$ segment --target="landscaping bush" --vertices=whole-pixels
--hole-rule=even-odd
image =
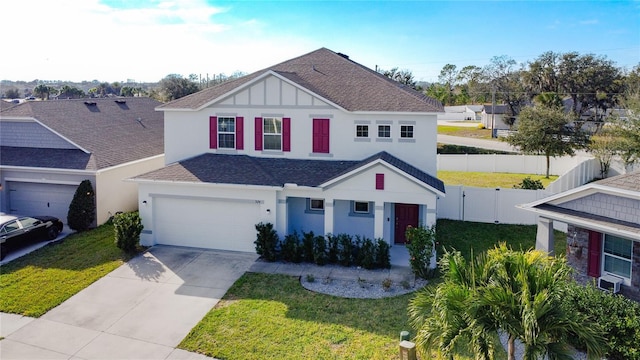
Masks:
[[[353,251],[352,249],[353,245],[351,236],[346,234],[340,234],[337,236],[339,247],[338,256],[337,260],[340,265],[344,266],[348,266],[351,264]]]
[[[113,223],[115,235],[114,241],[117,247],[127,252],[134,252],[139,245],[140,235],[144,227],[141,222],[138,211],[133,211],[135,212],[121,213],[116,214],[113,218]]]
[[[378,239],[376,245],[376,255],[375,266],[379,268],[391,268],[390,259],[390,247],[388,243],[382,239]]]
[[[324,236],[316,236],[313,238],[314,244],[313,256],[314,258],[314,263],[321,266],[326,264],[328,260],[327,248],[327,244],[326,240]]]
[[[299,235],[295,232],[286,236],[280,245],[282,261],[283,260],[288,262],[299,263],[302,261],[302,248]]]
[[[339,244],[339,238],[336,236],[330,234],[326,236],[327,240],[328,252],[327,260],[329,264],[334,264],[338,262]]]
[[[257,232],[257,238],[254,242],[256,249],[256,253],[261,256],[267,261],[277,261],[277,253],[278,237],[277,233],[273,228],[273,224],[269,223],[264,223],[260,223],[255,225]]]
[[[584,286],[577,284],[569,285],[567,294],[563,299],[563,305],[567,307],[569,312],[581,313],[597,321],[606,335],[607,359],[640,359],[640,304],[621,296],[608,293],[600,290],[593,286]],[[579,343],[577,338],[568,339],[575,348],[583,349],[583,344]]]
[[[361,266],[362,262],[362,253],[361,249],[362,245],[362,239],[359,235],[355,235],[355,240],[352,240],[352,244],[351,249],[352,252],[351,257],[351,263],[356,265],[357,266]]]
[[[406,246],[409,252],[410,261],[410,265],[414,274],[422,278],[427,279],[433,274],[434,270],[430,268],[430,264],[434,249],[436,232],[435,231],[435,225],[430,228],[427,228],[422,225],[415,227],[408,227],[405,234],[407,242]]]
[[[312,230],[309,232],[303,232],[302,239],[302,248],[303,246],[302,257],[304,262],[310,262],[308,263],[314,262],[314,240],[315,236]]]
[[[517,185],[512,186],[517,189],[540,190],[545,188],[540,180],[534,180],[530,178],[532,177],[526,177]]]
[[[95,219],[95,213],[96,209],[95,200],[95,193],[90,180],[84,180],[79,185],[70,204],[67,217],[67,223],[70,228],[76,231],[81,232],[89,229]]]
[[[374,269],[376,262],[376,247],[371,239],[365,238],[362,242],[359,253],[359,262],[356,263],[356,265],[361,266],[366,269]]]

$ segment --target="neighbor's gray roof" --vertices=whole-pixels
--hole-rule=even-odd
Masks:
[[[105,98],[64,100],[30,101],[0,111],[0,118],[25,117],[35,119],[84,149],[90,152],[92,159],[86,161],[86,170],[96,170],[158,155],[164,153],[164,120],[163,113],[154,110],[161,102],[145,97],[130,97],[126,98]],[[11,150],[11,159],[4,153],[0,160],[1,165],[32,166],[33,160],[29,157],[35,152],[40,152],[42,156],[55,156],[59,152],[43,153],[36,149],[23,148],[22,150]],[[47,167],[66,168],[75,168],[82,161],[75,155],[68,157],[62,156],[56,159],[57,163],[50,162]]]
[[[507,105],[494,105],[488,104],[489,105],[484,105],[483,110],[484,108],[485,113],[490,114],[494,113],[495,114],[503,114],[507,113],[508,107]]]
[[[443,112],[444,110],[440,102],[353,61],[342,55],[325,48],[322,48],[312,52],[256,72],[238,79],[209,88],[158,107],[159,110],[180,109],[199,109],[215,99],[232,91],[271,70],[304,88],[332,102],[349,111],[398,112]]]
[[[170,165],[165,167],[139,176],[134,179],[162,181],[191,182],[268,186],[283,186],[287,183],[294,183],[300,186],[316,187],[328,181],[350,172],[376,160],[380,159],[437,190],[444,193],[445,189],[442,181],[428,174],[385,152],[381,152],[361,161],[321,160],[252,157],[245,155],[205,154]]]
[[[640,192],[640,171],[636,171],[631,173],[619,175],[608,178],[594,182],[597,184],[620,189],[627,190],[636,191]]]
[[[2,155],[0,158],[0,164],[6,166],[15,166],[45,168],[54,168],[79,170],[96,169],[95,162],[95,158],[90,154],[78,149],[54,149],[44,148],[14,147],[0,146],[0,151]]]

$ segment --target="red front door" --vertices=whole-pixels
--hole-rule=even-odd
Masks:
[[[405,231],[408,226],[418,227],[419,209],[418,205],[414,204],[403,204],[395,203],[395,237],[394,242],[397,244],[402,244],[406,243]]]

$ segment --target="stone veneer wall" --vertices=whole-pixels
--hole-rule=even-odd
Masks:
[[[588,284],[596,279],[587,275],[588,259],[588,244],[589,234],[588,230],[577,227],[573,225],[569,224],[567,234],[567,246],[566,255],[568,264],[576,270],[574,277],[579,283]],[[640,242],[633,242],[632,263],[632,271],[631,286],[627,286],[623,285],[621,289],[621,293],[628,297],[636,300],[640,300]],[[574,239],[574,231],[576,235],[575,239],[580,249],[575,254],[571,254],[569,250],[569,245]]]

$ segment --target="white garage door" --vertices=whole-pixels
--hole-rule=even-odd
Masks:
[[[211,200],[164,198],[157,197],[153,200],[154,212],[154,226],[153,233],[158,244],[250,252],[255,252],[254,241],[256,237],[255,224],[259,223],[260,207],[255,201]]]
[[[25,182],[8,182],[9,195],[8,197],[9,213],[13,214],[32,215],[47,215],[57,217],[66,224],[69,205],[73,198],[77,186],[72,185],[48,184]]]

